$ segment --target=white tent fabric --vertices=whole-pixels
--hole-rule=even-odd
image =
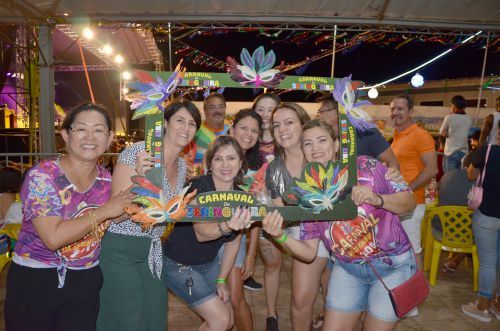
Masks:
[[[209,0],[188,0],[184,1],[172,0],[119,0],[1,0],[0,5],[0,22],[17,22],[29,20],[41,22],[52,19],[61,23],[71,20],[87,20],[109,22],[247,22],[264,23],[329,24],[395,25],[420,28],[455,29],[464,29],[490,31],[500,31],[500,0],[432,0],[418,1],[396,0],[312,0],[308,1],[300,0]]]

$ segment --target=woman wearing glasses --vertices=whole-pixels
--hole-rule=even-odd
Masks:
[[[97,163],[113,138],[110,119],[106,110],[94,104],[85,104],[75,108],[65,116],[61,133],[66,145],[67,153],[56,158],[42,161],[28,172],[21,190],[24,214],[22,226],[8,276],[5,306],[6,330],[95,330],[99,303],[99,292],[102,282],[102,275],[99,265],[100,240],[113,218],[120,217],[133,198],[133,194],[127,191],[110,198],[111,188],[111,174]]]

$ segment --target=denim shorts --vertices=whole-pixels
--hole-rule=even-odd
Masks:
[[[164,269],[166,273],[166,285],[175,295],[187,303],[188,306],[193,307],[199,306],[217,295],[216,288],[216,280],[220,271],[219,260],[217,257],[212,261],[208,263],[199,265],[184,265],[179,263],[164,256]],[[189,289],[186,285],[187,280],[190,276],[193,280],[190,295]]]
[[[243,265],[245,260],[246,254],[246,234],[243,234],[240,243],[240,245],[236,259],[233,267],[241,268]],[[222,259],[225,247],[226,244],[223,244],[219,250],[217,256],[218,261],[219,265],[222,263]]]
[[[343,312],[355,312],[366,311],[372,316],[377,319],[385,321],[396,321],[398,318],[395,313],[387,291],[368,264],[364,263],[347,263],[336,259],[329,282],[326,304],[327,309]],[[371,263],[383,279],[386,284],[390,289],[394,288],[403,283],[416,273],[417,268],[414,254],[411,249],[400,255],[374,259]]]

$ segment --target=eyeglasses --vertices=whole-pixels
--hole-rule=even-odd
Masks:
[[[70,127],[70,130],[79,138],[83,138],[89,135],[90,134],[97,139],[103,139],[109,136],[109,131],[106,130],[102,128],[96,128],[90,129],[85,127],[81,127],[77,126],[78,127]]]
[[[317,114],[319,114],[329,111],[337,110],[338,109],[333,107],[331,108],[323,109],[319,109],[317,112]]]

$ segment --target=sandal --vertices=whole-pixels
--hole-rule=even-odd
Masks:
[[[324,319],[324,315],[317,315],[313,320],[311,326],[311,331],[319,331],[323,325]]]
[[[452,264],[448,262],[447,262],[445,263],[444,263],[442,267],[443,269],[443,271],[448,272],[455,272],[456,270],[456,266],[453,266],[452,268]]]

